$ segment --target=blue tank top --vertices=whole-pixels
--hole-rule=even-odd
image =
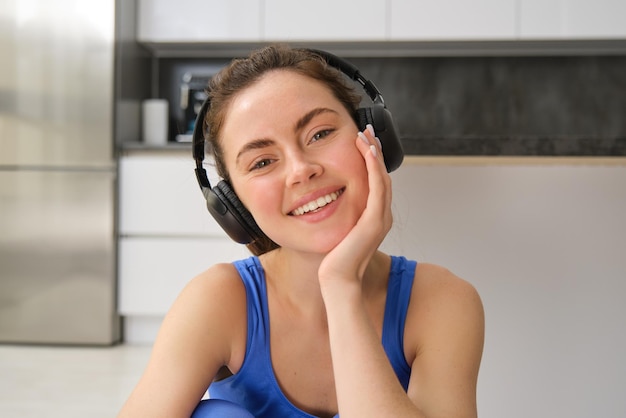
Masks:
[[[299,409],[288,400],[281,390],[275,377],[272,366],[269,342],[270,338],[266,286],[263,268],[257,256],[246,259],[234,262],[246,288],[248,325],[246,351],[244,361],[238,373],[227,378],[211,384],[209,388],[209,397],[215,399],[223,399],[243,406],[257,418],[316,418]],[[408,386],[411,369],[405,358],[403,348],[404,326],[417,262],[400,257],[392,256],[384,316],[382,335],[382,345],[399,380],[406,392]]]

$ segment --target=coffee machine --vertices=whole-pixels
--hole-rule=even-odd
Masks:
[[[202,105],[207,97],[207,87],[210,80],[214,73],[195,73],[187,72],[183,74],[180,86],[180,101],[179,105],[180,109],[178,113],[180,119],[178,123],[181,133],[177,134],[175,138],[176,142],[191,142],[196,118]]]

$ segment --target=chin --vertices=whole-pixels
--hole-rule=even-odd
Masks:
[[[349,231],[349,230],[345,231],[336,231],[336,233],[330,235],[326,233],[317,235],[309,236],[305,242],[298,246],[300,248],[304,251],[320,254],[326,254],[333,250],[339,243],[341,243]]]
[[[269,237],[281,247],[292,249],[296,251],[320,254],[325,254],[333,250],[348,234],[356,224],[358,217],[348,214],[343,214],[342,221],[324,225],[310,225],[307,230],[302,230],[298,233],[288,233],[290,232],[277,234]],[[346,218],[353,219],[346,222]]]
[[[318,240],[308,239],[304,241],[293,242],[293,238],[289,238],[281,241],[274,241],[282,248],[304,253],[319,254],[327,254],[341,242],[341,239],[333,240],[323,239],[325,240]]]

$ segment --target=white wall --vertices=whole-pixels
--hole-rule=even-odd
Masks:
[[[383,246],[389,251],[444,265],[476,286],[482,297],[486,313],[486,340],[479,382],[478,402],[480,418],[581,417],[626,417],[626,302],[626,163],[603,165],[590,158],[582,163],[537,163],[535,159],[528,163],[501,163],[491,158],[487,165],[447,163],[433,165],[407,162],[394,175],[395,227]]]

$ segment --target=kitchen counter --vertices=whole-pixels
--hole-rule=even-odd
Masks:
[[[607,137],[584,137],[562,136],[547,137],[527,136],[478,136],[442,137],[430,136],[407,138],[402,139],[406,155],[430,155],[439,156],[443,155],[478,156],[542,156],[565,157],[587,157],[626,156],[626,137],[613,138]]]
[[[527,162],[533,160],[544,162],[548,159],[557,160],[561,162],[567,161],[602,162],[626,160],[626,137],[620,138],[608,138],[524,137],[474,136],[452,137],[443,137],[425,136],[427,137],[401,138],[406,158],[418,157],[417,161],[424,161],[424,157],[430,161],[440,161],[444,159],[448,161],[479,161],[483,163],[489,161],[512,161]],[[162,146],[151,146],[138,141],[125,143],[120,146],[120,155],[125,155],[141,153],[165,153],[188,154],[191,161],[191,143],[183,143],[171,142]]]

